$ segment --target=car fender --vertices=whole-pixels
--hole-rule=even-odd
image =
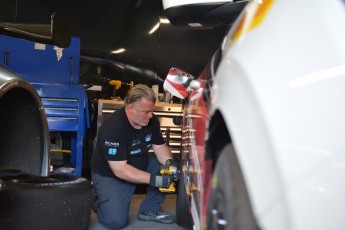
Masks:
[[[344,6],[341,1],[322,2],[302,1],[292,1],[288,3],[281,1],[274,1],[261,24],[239,36],[235,42],[230,35],[223,49],[223,59],[217,71],[213,91],[214,98],[211,110],[211,114],[218,110],[223,116],[234,144],[256,216],[262,229],[284,228],[289,229],[326,229],[341,225],[341,215],[345,210],[345,198],[339,199],[345,190],[340,182],[345,174],[345,168],[341,166],[345,163],[342,140],[345,135],[345,97],[343,89],[345,82],[345,45],[343,41],[345,32],[339,29],[345,20]],[[331,219],[323,218],[315,218],[315,215],[330,216],[326,214],[331,208],[333,213]],[[312,4],[314,9],[309,11],[295,9],[307,9]],[[235,27],[229,33],[235,34]],[[294,17],[290,16],[294,11]],[[311,20],[301,20],[306,18]]]

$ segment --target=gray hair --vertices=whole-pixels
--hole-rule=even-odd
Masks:
[[[129,90],[126,94],[124,101],[125,108],[126,107],[130,104],[132,104],[144,98],[155,103],[156,103],[156,96],[154,92],[151,88],[146,85],[142,84],[136,84],[136,85],[129,89]]]

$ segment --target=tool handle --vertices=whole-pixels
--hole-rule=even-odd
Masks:
[[[164,188],[160,187],[159,190],[159,191],[168,193],[172,193],[176,192],[175,183],[176,182],[172,182],[169,187],[170,188]]]

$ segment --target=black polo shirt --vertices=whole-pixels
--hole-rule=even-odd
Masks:
[[[122,108],[114,112],[100,127],[98,133],[96,145],[91,161],[91,167],[94,172],[102,176],[115,177],[109,166],[107,161],[120,161],[127,160],[127,163],[141,170],[146,170],[148,163],[148,152],[152,145],[152,144],[159,145],[164,144],[164,140],[160,131],[160,124],[158,118],[154,114],[147,126],[145,126],[140,129],[136,129],[132,127],[126,115],[124,106]]]

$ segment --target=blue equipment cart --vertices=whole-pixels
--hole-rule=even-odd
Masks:
[[[61,152],[66,151],[70,152],[70,165],[76,168],[70,173],[80,177],[82,173],[82,159],[83,143],[86,129],[90,127],[89,118],[88,103],[86,91],[86,86],[79,85],[80,63],[80,39],[75,37],[72,38],[70,47],[63,49],[55,46],[37,43],[27,40],[0,35],[0,51],[4,54],[0,56],[0,62],[32,84],[41,98],[47,117],[49,130],[52,134],[58,132],[62,133],[70,138],[70,150],[65,150],[61,149]]]

